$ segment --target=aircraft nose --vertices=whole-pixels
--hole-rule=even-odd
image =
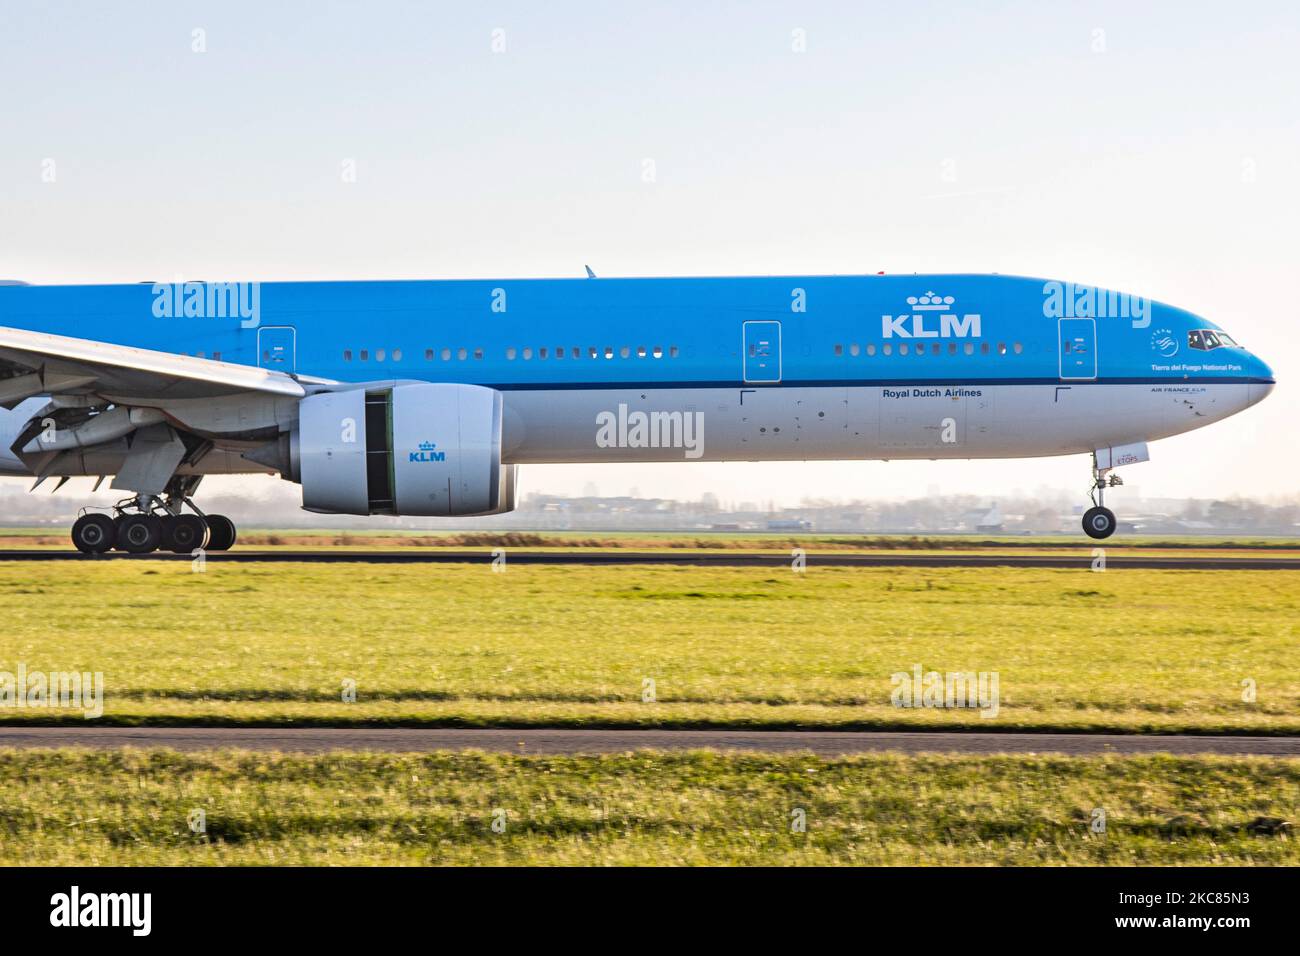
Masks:
[[[1248,386],[1248,405],[1252,406],[1261,401],[1271,393],[1275,386],[1273,371],[1268,365],[1256,356],[1252,355],[1253,362],[1251,372],[1253,380]]]
[[[1253,383],[1248,386],[1248,405],[1252,406],[1260,402],[1272,392],[1275,387],[1275,382],[1257,384]]]

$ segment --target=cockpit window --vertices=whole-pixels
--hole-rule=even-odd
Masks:
[[[1210,350],[1222,347],[1240,347],[1231,337],[1222,331],[1214,330],[1193,330],[1188,332],[1188,344],[1191,349]]]

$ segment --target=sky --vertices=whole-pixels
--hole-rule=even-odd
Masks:
[[[1183,307],[1212,319],[1272,365],[1280,383],[1269,400],[1226,422],[1152,445],[1152,460],[1125,470],[1127,485],[1151,497],[1291,497],[1299,492],[1294,279],[1300,252],[1300,7],[1293,2],[1181,3],[656,3],[206,2],[72,3],[2,0],[0,21],[0,277],[40,283],[230,278],[249,280],[581,276],[587,263],[601,276],[976,272],[1034,275],[1117,288]],[[593,483],[601,493],[776,502],[1076,488],[1086,498],[1087,457],[1011,461],[788,463],[532,466],[523,470],[523,490],[578,494]]]

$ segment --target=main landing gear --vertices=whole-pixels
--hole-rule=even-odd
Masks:
[[[1114,513],[1104,506],[1104,492],[1107,487],[1121,486],[1123,482],[1119,475],[1111,473],[1108,477],[1097,465],[1097,457],[1095,452],[1092,457],[1093,485],[1090,494],[1094,506],[1084,513],[1082,521],[1083,530],[1090,537],[1096,539],[1106,539],[1116,531],[1117,523]]]
[[[122,501],[113,507],[113,515],[85,511],[74,523],[71,533],[72,542],[79,551],[88,554],[101,554],[113,549],[135,554],[146,554],[160,549],[180,554],[191,554],[194,550],[223,551],[233,547],[237,536],[236,527],[228,517],[221,515],[204,515],[188,496],[194,485],[177,484],[175,478],[163,497],[142,494]],[[182,506],[188,506],[193,513],[182,513]]]

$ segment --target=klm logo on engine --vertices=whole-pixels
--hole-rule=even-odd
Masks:
[[[445,452],[436,450],[436,444],[431,442],[426,441],[420,443],[418,451],[409,453],[409,462],[441,462],[445,461]]]
[[[882,336],[887,339],[892,337],[912,339],[981,337],[981,315],[970,313],[959,316],[953,309],[954,297],[928,292],[920,297],[910,296],[905,301],[912,308],[911,312],[898,315],[882,315]]]

